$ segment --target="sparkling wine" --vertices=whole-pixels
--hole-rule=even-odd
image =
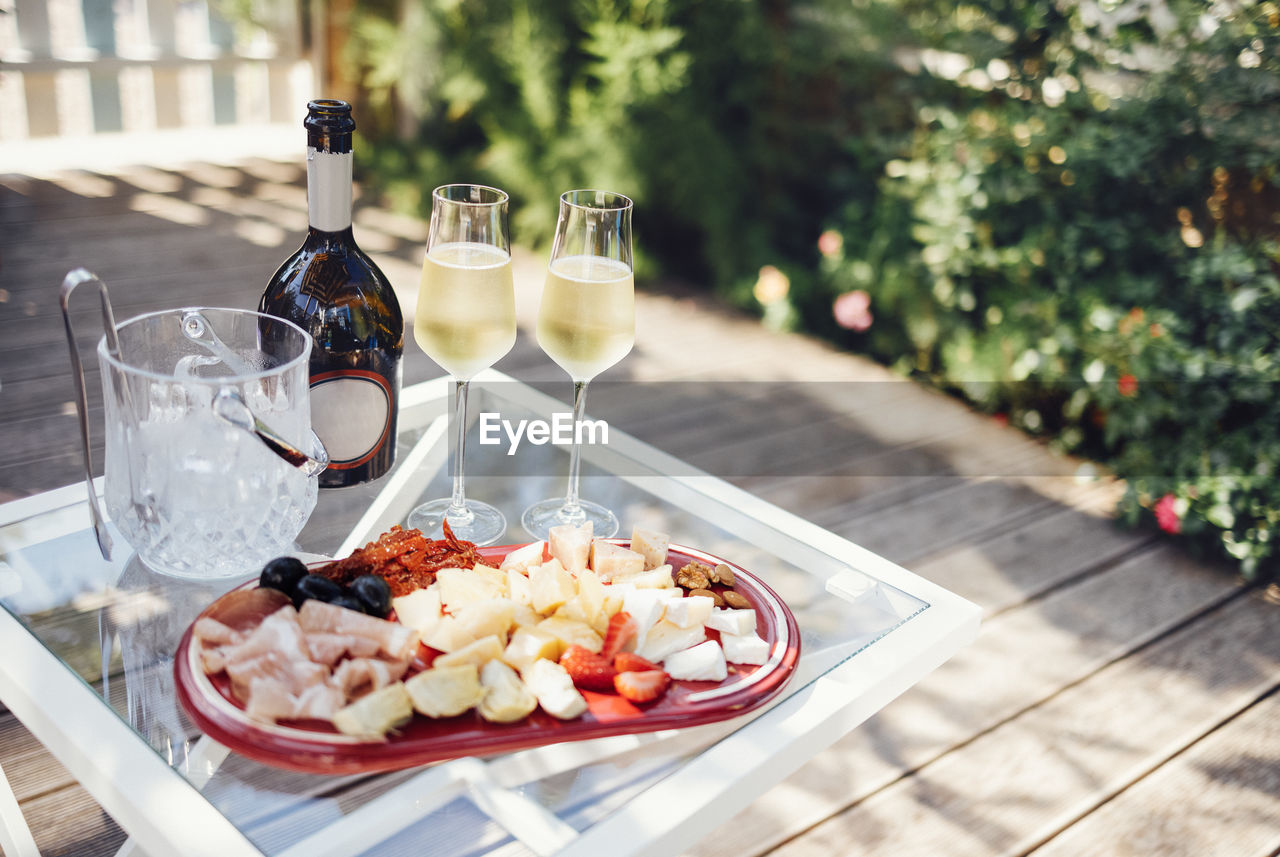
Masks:
[[[602,257],[586,256],[569,256],[556,259],[550,265],[541,301],[537,325],[537,340],[541,348],[575,380],[588,380],[621,360],[633,348],[635,332],[633,273],[624,263]]]
[[[397,413],[401,385],[404,323],[398,300],[385,276],[355,242],[351,226],[352,172],[352,132],[355,127],[349,103],[331,100],[311,101],[304,125],[308,135],[308,191],[309,231],[301,248],[282,264],[268,284],[259,304],[260,311],[293,321],[313,335],[314,343],[310,364],[312,427],[328,451],[332,463],[319,477],[320,487],[343,487],[382,477],[390,468],[395,458]]]
[[[414,328],[415,338],[425,353],[457,379],[469,379],[477,372],[490,366],[511,349],[517,339],[511,261],[508,252],[495,246],[473,242],[449,242],[432,247],[424,260]]]

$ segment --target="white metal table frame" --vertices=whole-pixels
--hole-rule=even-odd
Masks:
[[[856,600],[870,576],[929,605],[862,651],[831,653],[823,664],[802,660],[794,693],[760,712],[710,726],[549,746],[491,759],[461,759],[431,767],[281,852],[282,857],[345,857],[368,849],[370,829],[390,836],[463,792],[534,854],[562,857],[657,857],[681,852],[872,715],[974,638],[981,613],[975,605],[834,534],[711,476],[646,477],[618,476],[731,532],[755,522],[799,541],[851,568],[826,582],[831,595]],[[203,737],[193,755],[204,768],[186,777],[170,766],[79,677],[6,610],[0,608],[0,699],[132,838],[122,851],[190,857],[263,857],[263,853],[198,791],[226,754],[226,749]],[[709,740],[715,743],[581,834],[516,791],[521,784],[653,743],[688,742],[691,747]],[[32,543],[83,530],[91,544],[81,484],[0,505],[0,526],[42,517]],[[417,497],[407,484],[431,455],[439,465],[446,417],[433,423],[363,517],[343,546],[348,550],[364,542],[376,520],[403,503],[405,514]],[[0,847],[15,857],[36,855],[35,846],[7,782],[0,771]],[[664,473],[690,472],[687,465],[618,431],[608,446],[583,456],[622,454]],[[401,406],[407,410],[448,397],[450,380],[443,378],[404,389]],[[503,396],[547,413],[563,405],[528,386],[508,383]],[[514,381],[491,370],[476,381]],[[770,547],[757,528],[751,537],[762,548]],[[6,593],[0,567],[0,597]]]

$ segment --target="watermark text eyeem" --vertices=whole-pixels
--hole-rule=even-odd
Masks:
[[[575,424],[571,412],[553,413],[551,421],[523,419],[514,424],[494,412],[481,412],[479,421],[480,433],[479,443],[483,445],[496,445],[502,443],[504,433],[508,444],[507,455],[514,455],[523,439],[534,445],[552,444],[566,446],[572,443],[583,444],[608,444],[609,427],[607,421],[583,419]]]

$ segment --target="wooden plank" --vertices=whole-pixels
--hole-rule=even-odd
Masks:
[[[1239,592],[1236,582],[1162,546],[1145,552],[1079,582],[1050,592],[1045,598],[985,621],[976,641],[858,729],[849,734],[715,832],[690,853],[700,857],[751,857],[772,851],[812,827],[873,795],[913,772],[950,755],[979,736],[993,732],[1148,643],[1176,629]],[[909,828],[928,806],[905,806],[895,806],[900,815],[893,825]],[[962,768],[965,775],[976,781],[993,775],[979,764]],[[844,833],[852,844],[864,833]],[[843,846],[820,853],[848,854]],[[905,852],[951,854],[946,847],[935,851]],[[897,853],[890,847],[874,853]],[[1220,649],[1215,657],[1231,656]]]
[[[43,857],[112,857],[124,843],[126,835],[106,812],[102,810],[89,794],[77,786],[51,792],[23,803],[21,807]]]
[[[951,857],[987,857],[1022,854],[1065,823],[1124,789],[1275,687],[1280,663],[1280,637],[1274,633],[1274,608],[1255,597],[1243,597],[1187,626],[1148,651],[1138,653],[1085,682],[1065,690],[1032,711],[980,736],[919,772],[850,807],[774,851],[780,857],[836,853],[854,856],[893,853],[944,853]],[[1227,830],[1215,853],[1247,853]],[[1101,840],[1076,853],[1115,853],[1112,842]],[[1273,745],[1257,763],[1274,765],[1280,754]],[[1159,847],[1142,853],[1165,854]]]
[[[990,617],[1015,607],[1054,588],[1105,568],[1152,544],[1154,536],[1148,532],[1123,529],[1110,520],[1099,518],[1073,508],[1055,508],[1043,517],[1029,521],[1024,525],[981,541],[966,542],[913,563],[914,572],[982,606],[986,615]]]
[[[1142,857],[1156,854],[1166,857],[1266,857],[1280,849],[1280,693],[1272,692],[1235,718],[1228,721],[1186,751],[1029,854],[1035,857],[1064,857],[1103,851],[1116,857]]]

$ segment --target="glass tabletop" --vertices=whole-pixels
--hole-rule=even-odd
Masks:
[[[664,807],[690,804],[662,790],[677,789],[698,763],[757,729],[753,744],[771,748],[758,764],[775,782],[804,760],[784,759],[785,740],[770,746],[764,721],[814,706],[814,685],[838,675],[841,689],[821,726],[833,741],[954,652],[976,630],[977,608],[856,546],[657,451],[610,425],[608,440],[584,448],[582,496],[613,508],[627,537],[633,524],[668,532],[672,541],[726,558],[754,574],[780,595],[798,620],[802,655],[794,676],[781,695],[764,708],[723,723],[547,746],[487,759],[466,758],[393,774],[333,776],[292,773],[242,758],[203,738],[178,705],[172,664],[180,637],[201,610],[220,594],[254,576],[200,583],[156,574],[132,555],[117,531],[114,560],[102,560],[91,530],[82,485],[0,506],[0,605],[30,633],[21,645],[37,641],[81,682],[93,717],[116,718],[204,803],[262,855],[430,853],[434,855],[592,853],[590,836],[613,822],[623,831],[640,798]],[[448,437],[449,383],[442,379],[404,390],[397,467],[382,480],[353,488],[324,492],[297,545],[302,552],[340,557],[404,520],[415,504],[449,494]],[[568,450],[552,443],[522,445],[509,455],[506,437],[493,444],[495,420],[552,420],[568,405],[492,371],[473,383],[467,455],[468,493],[502,508],[509,522],[507,545],[531,541],[519,526],[521,509],[564,488]],[[624,851],[639,854],[697,835],[687,810],[673,810]],[[32,690],[33,705],[52,723],[61,717]]]

